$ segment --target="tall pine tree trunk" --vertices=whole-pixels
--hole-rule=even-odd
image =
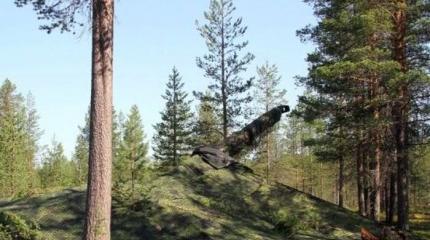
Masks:
[[[397,183],[397,201],[398,227],[404,230],[408,230],[409,215],[409,167],[408,144],[408,123],[407,125],[409,114],[409,88],[406,82],[403,82],[399,88],[399,99],[396,103],[393,110],[394,119],[394,134],[397,156]],[[397,8],[393,15],[395,32],[393,39],[394,57],[401,67],[402,70],[405,74],[407,71],[406,40],[406,10],[407,4],[405,0],[397,0]]]
[[[114,5],[113,0],[93,0],[92,5],[92,76],[91,109],[89,169],[87,195],[86,216],[84,234],[83,238],[86,240],[110,240],[111,192],[111,176],[112,154],[112,83],[113,35],[113,27]]]

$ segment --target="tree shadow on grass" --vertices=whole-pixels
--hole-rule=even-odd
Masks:
[[[235,167],[235,169],[224,169],[209,175],[199,174],[192,175],[188,174],[182,175],[175,175],[176,180],[182,183],[188,189],[193,192],[192,196],[188,196],[188,200],[191,201],[192,205],[199,208],[202,212],[206,212],[224,219],[231,221],[232,225],[222,224],[217,224],[219,234],[210,234],[217,239],[222,239],[226,236],[233,237],[230,239],[247,239],[247,235],[242,231],[250,230],[258,235],[267,237],[268,239],[277,238],[279,234],[275,230],[270,218],[265,218],[262,211],[247,199],[253,191],[261,186],[261,181],[254,175],[250,169],[240,168]]]
[[[115,212],[113,213],[112,232],[112,239],[165,239],[172,240],[181,239],[200,240],[211,239],[208,234],[204,231],[207,221],[192,214],[168,211],[162,207],[154,204],[146,200],[145,205],[146,211],[136,211],[126,210]]]
[[[304,225],[311,230],[306,234],[313,236],[312,232],[318,233],[320,237],[334,238],[340,234],[351,234],[358,235],[362,226],[372,231],[377,231],[378,224],[363,217],[354,212],[337,206],[331,203],[279,183],[274,183],[269,186],[263,184],[263,179],[252,172],[239,168],[237,169],[209,170],[204,174],[199,173],[194,176],[187,174],[173,176],[199,197],[190,197],[189,200],[204,211],[214,211],[233,220],[238,228],[243,227],[252,229],[262,234],[269,234],[274,237],[278,234],[275,226],[280,219],[279,212],[286,211],[288,215],[297,218],[300,224]],[[234,235],[234,230],[227,228],[222,230]],[[219,174],[214,174],[217,170]]]

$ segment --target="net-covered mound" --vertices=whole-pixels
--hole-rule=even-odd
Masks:
[[[139,188],[142,189],[139,199],[130,205],[123,205],[114,201],[112,229],[112,239],[287,239],[359,239],[360,226],[375,231],[374,224],[352,212],[280,184],[267,185],[264,180],[250,169],[241,165],[234,165],[227,169],[215,170],[195,157],[183,161],[180,167],[154,171]],[[60,193],[12,202],[0,203],[0,209],[16,212],[38,222],[42,231],[55,239],[78,239],[82,230],[85,192],[78,189],[71,189]]]

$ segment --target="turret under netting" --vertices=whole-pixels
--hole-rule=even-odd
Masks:
[[[220,147],[216,146],[199,146],[194,149],[192,155],[199,155],[201,159],[216,169],[224,168],[237,161],[233,158],[238,155],[243,149],[254,145],[257,139],[263,135],[278,122],[280,121],[282,114],[287,112],[291,109],[286,105],[280,105],[263,114],[240,130],[231,134],[227,139],[225,145]]]

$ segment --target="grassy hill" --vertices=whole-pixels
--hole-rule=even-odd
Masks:
[[[228,169],[214,170],[196,158],[185,160],[177,170],[165,170],[151,175],[142,187],[144,194],[140,201],[134,205],[134,210],[114,204],[113,208],[112,239],[278,239],[359,239],[360,226],[376,232],[374,223],[352,212],[280,184],[267,185],[262,178],[247,168],[239,165]],[[38,223],[45,234],[52,239],[78,239],[82,229],[85,200],[84,189],[69,189],[62,192],[8,202],[0,202],[0,211],[7,210],[21,215]]]

